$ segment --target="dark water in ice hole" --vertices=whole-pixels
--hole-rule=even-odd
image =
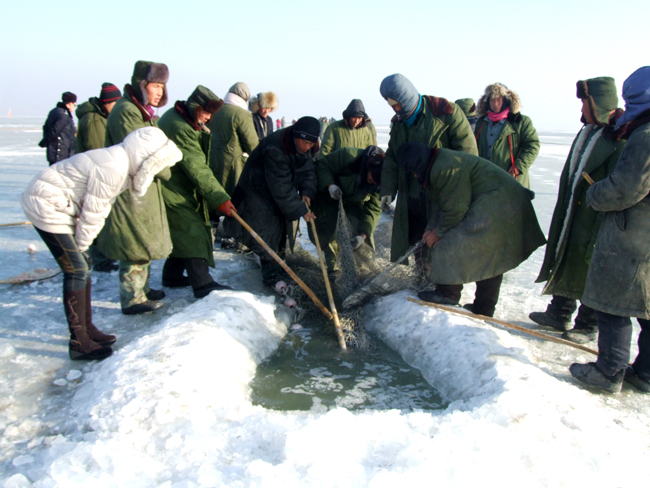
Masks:
[[[253,403],[274,410],[308,410],[315,406],[342,407],[352,410],[370,409],[375,410],[397,409],[403,411],[444,409],[446,405],[439,394],[422,376],[420,372],[403,361],[401,356],[384,344],[376,336],[370,336],[374,346],[368,350],[350,349],[346,352],[341,350],[331,328],[324,324],[324,318],[302,322],[303,329],[289,332],[283,339],[277,351],[257,367],[256,377],[251,382]]]

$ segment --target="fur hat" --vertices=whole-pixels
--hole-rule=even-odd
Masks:
[[[238,82],[230,87],[229,92],[239,96],[245,101],[249,100],[251,95],[250,90],[247,84],[243,82]]]
[[[141,97],[141,101],[144,106],[149,105],[146,87],[148,83],[160,83],[164,84],[163,95],[158,106],[159,107],[165,106],[168,100],[167,85],[169,77],[169,69],[165,64],[139,60],[135,64],[133,74],[131,80],[131,85],[133,90],[136,95]]]
[[[77,101],[77,97],[74,93],[68,92],[64,92],[62,95],[62,102],[65,104],[72,103],[76,103]]]
[[[589,108],[594,119],[599,125],[604,125],[608,123],[610,112],[618,107],[618,99],[616,87],[614,78],[609,77],[599,77],[586,80],[581,80],[577,82],[577,98],[589,101]]]
[[[251,98],[248,104],[249,110],[253,113],[257,113],[261,109],[270,108],[273,112],[278,106],[278,100],[276,94],[273,92],[262,92]]]
[[[301,118],[292,126],[292,131],[293,137],[303,139],[315,143],[319,141],[320,127],[320,123],[315,117],[306,116]]]
[[[494,83],[486,87],[484,94],[479,100],[477,110],[478,117],[487,115],[489,108],[489,103],[490,97],[499,96],[504,98],[509,104],[511,114],[518,114],[521,106],[519,96],[513,91],[501,83]]]
[[[200,107],[211,114],[215,113],[222,107],[224,102],[213,92],[207,88],[199,84],[187,100],[186,105],[191,117],[195,117],[196,108]]]
[[[464,99],[459,99],[454,102],[460,107],[467,117],[476,117],[477,115],[476,104],[472,98],[462,98]]]

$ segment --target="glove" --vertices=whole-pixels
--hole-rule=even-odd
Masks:
[[[340,200],[342,198],[343,194],[341,189],[336,185],[332,184],[328,188],[329,193],[332,199],[336,200]]]
[[[231,200],[227,200],[227,201],[220,205],[217,209],[217,211],[229,217],[233,217],[231,211],[236,211],[236,207],[232,204]]]
[[[357,250],[364,242],[365,240],[362,235],[358,235],[351,239],[351,243],[353,250]]]

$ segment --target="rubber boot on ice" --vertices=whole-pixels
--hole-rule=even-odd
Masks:
[[[86,306],[86,320],[88,336],[95,342],[100,345],[105,346],[110,345],[116,342],[116,335],[107,335],[97,329],[94,325],[92,321],[91,289],[91,282],[89,278],[87,283],[85,292],[86,294],[85,300]]]
[[[89,337],[88,330],[86,322],[87,318],[86,309],[86,289],[64,293],[64,308],[70,331],[69,355],[72,360],[89,360],[104,359],[112,354],[112,348],[99,345]]]
[[[625,371],[624,377],[625,381],[632,385],[641,392],[646,394],[650,393],[650,381],[642,378],[638,375],[632,365],[628,365]]]
[[[569,367],[571,375],[582,383],[586,385],[600,389],[608,393],[616,394],[621,392],[624,375],[624,370],[619,371],[612,376],[608,376],[601,372],[594,361],[586,364],[574,363]]]

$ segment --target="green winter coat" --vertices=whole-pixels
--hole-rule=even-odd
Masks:
[[[433,283],[455,285],[484,280],[500,275],[514,268],[527,259],[533,251],[545,243],[544,235],[540,228],[531,202],[532,192],[524,188],[509,175],[497,168],[487,160],[465,153],[445,149],[441,149],[431,168],[428,178],[427,197],[436,204],[436,215],[429,222],[426,229],[433,230],[442,238],[429,252],[429,261],[431,265],[430,278]]]
[[[320,243],[324,248],[329,268],[334,269],[335,256],[339,253],[335,235],[338,217],[339,203],[332,199],[327,188],[330,184],[338,186],[343,191],[343,205],[352,229],[355,235],[366,234],[368,243],[374,250],[374,241],[373,234],[381,216],[381,207],[378,189],[365,184],[363,172],[358,161],[364,149],[348,147],[344,147],[316,160],[316,168],[319,192],[312,208],[317,217],[315,221]],[[309,228],[310,236],[313,240],[310,226]]]
[[[224,105],[213,117],[209,125],[212,141],[209,164],[213,174],[229,195],[233,193],[248,157],[257,146],[259,142],[251,113],[235,105]]]
[[[180,106],[177,102],[177,107],[169,110],[160,118],[158,125],[168,138],[174,141],[183,154],[183,159],[172,168],[172,177],[163,183],[163,196],[165,201],[173,248],[170,257],[177,258],[200,258],[206,260],[214,268],[213,247],[209,214],[210,209],[215,210],[230,198],[212,173],[207,163],[210,150],[210,134],[193,128],[184,114],[186,114],[185,103]]]
[[[420,199],[422,188],[417,179],[398,168],[396,156],[398,148],[405,142],[420,142],[432,148],[446,148],[464,152],[474,155],[478,155],[475,139],[468,121],[459,106],[442,98],[424,96],[423,110],[414,124],[410,127],[394,118],[381,176],[381,196],[394,196],[399,192],[395,210],[391,243],[391,261],[396,261],[407,252],[409,246],[408,197]],[[428,217],[435,214],[433,206],[429,204]]]
[[[364,149],[371,145],[376,145],[376,136],[373,140],[373,135],[371,130],[367,125],[365,121],[362,122],[360,127],[353,129],[347,125],[344,119],[335,122],[329,125],[326,130],[323,137],[319,156],[325,156],[340,148],[345,147],[359,148]]]
[[[83,103],[78,106],[75,113],[79,121],[78,126],[75,144],[75,153],[78,154],[90,150],[104,148],[106,127],[106,123],[108,115],[104,110],[101,103],[97,97],[91,97],[88,101]]]
[[[171,177],[171,170],[167,168],[156,176],[143,197],[138,198],[129,190],[124,191],[116,200],[102,230],[97,239],[98,248],[107,257],[118,260],[140,262],[146,262],[167,257],[172,250],[172,246],[160,179],[167,180]],[[145,121],[145,116],[131,97],[131,87],[126,84],[123,97],[118,100],[108,117],[105,142],[106,147],[122,142],[128,134],[139,128],[156,125],[155,121]]]
[[[614,141],[603,136],[603,130],[593,125],[585,125],[575,139],[561,175],[558,197],[549,232],[547,247],[542,267],[536,282],[548,281],[542,293],[574,299],[581,299],[601,219],[600,214],[586,205],[586,194],[590,184],[580,175],[584,171],[595,181],[602,180],[611,174],[625,145],[625,141]]]
[[[487,158],[488,149],[487,136],[487,125],[489,121],[486,116],[479,117],[476,122],[475,129],[479,156],[489,160],[507,172],[511,169],[512,163],[509,139],[512,145],[512,156],[515,166],[520,173],[516,178],[525,188],[530,188],[529,168],[534,162],[540,150],[540,144],[538,135],[529,117],[519,113],[509,115],[502,130],[492,148],[491,157]]]

